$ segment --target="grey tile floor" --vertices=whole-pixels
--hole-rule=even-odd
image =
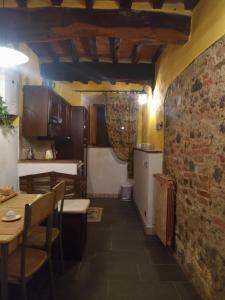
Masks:
[[[104,199],[100,200],[91,200],[91,206],[98,206],[104,208],[102,222],[88,224],[88,238],[86,248],[81,262],[66,262],[66,269],[63,276],[56,276],[56,285],[57,299],[80,300],[200,300],[200,298],[179,267],[170,252],[164,248],[160,241],[154,236],[145,236],[140,222],[135,209],[131,202],[124,202],[114,199]],[[29,285],[29,298],[33,300],[44,300],[49,299],[47,286],[48,282],[46,275],[39,275],[38,285],[36,280]]]

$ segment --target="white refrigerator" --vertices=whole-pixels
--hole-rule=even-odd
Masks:
[[[145,230],[146,234],[154,234],[154,201],[153,197],[154,191],[154,179],[153,175],[156,174],[162,173],[162,164],[163,156],[162,152],[155,151],[146,151],[135,149],[134,152],[134,201],[141,217]]]

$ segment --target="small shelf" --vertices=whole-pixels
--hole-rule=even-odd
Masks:
[[[163,151],[159,150],[146,150],[138,148],[134,148],[134,150],[141,151],[147,153],[163,153]]]

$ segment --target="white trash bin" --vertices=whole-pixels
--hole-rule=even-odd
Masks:
[[[133,186],[129,185],[125,185],[127,186],[121,186],[120,189],[120,200],[123,201],[131,201],[132,199],[133,190]]]

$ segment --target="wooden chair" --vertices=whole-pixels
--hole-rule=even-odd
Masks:
[[[58,241],[58,245],[57,249],[60,259],[61,267],[61,271],[63,274],[64,268],[63,254],[62,237],[62,225],[63,209],[64,201],[65,185],[65,181],[62,181],[56,185],[51,189],[54,193],[54,203],[53,207],[54,215],[54,220],[53,224],[52,233],[51,243],[53,244],[56,240]],[[44,249],[45,245],[45,234],[46,230],[45,226],[38,226],[32,233],[29,238],[28,244],[31,247],[39,249]]]
[[[48,262],[51,287],[51,295],[54,300],[55,296],[54,294],[53,277],[51,257],[51,245],[52,223],[53,217],[52,212],[52,208],[54,201],[54,193],[47,193],[40,197],[33,203],[25,205],[24,226],[22,237],[22,242],[20,246],[13,252],[9,255],[8,262],[8,281],[12,283],[21,284],[22,289],[23,299],[25,300],[27,299],[26,286],[27,282],[44,264],[44,263]],[[47,224],[45,234],[45,249],[41,250],[38,249],[28,248],[28,237],[33,228],[42,223],[47,218]]]

